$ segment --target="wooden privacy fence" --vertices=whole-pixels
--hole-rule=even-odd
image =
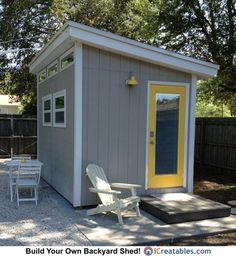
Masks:
[[[197,118],[196,121],[195,146],[195,163],[201,166],[207,166],[230,170],[236,172],[236,118]],[[8,115],[0,114],[0,158],[11,157],[12,155],[23,154],[29,154],[36,158],[37,154],[37,118],[34,116]]]
[[[236,118],[197,118],[196,121],[195,154],[195,163],[201,166],[206,166],[219,168],[228,170],[232,171],[236,171]]]
[[[35,116],[31,116],[11,115],[5,115],[1,114],[0,117],[0,158],[10,157],[14,155],[23,154],[29,154],[34,157],[38,156],[37,155],[37,120]]]

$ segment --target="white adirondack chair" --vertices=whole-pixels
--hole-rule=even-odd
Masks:
[[[123,224],[122,214],[122,210],[135,209],[138,217],[140,217],[139,205],[140,199],[136,194],[136,188],[141,187],[140,185],[133,184],[117,183],[113,183],[109,184],[105,174],[103,168],[98,166],[94,164],[89,164],[86,169],[86,173],[94,187],[95,188],[89,188],[90,191],[98,194],[99,199],[100,197],[101,203],[95,208],[91,209],[87,211],[87,215],[92,215],[100,213],[109,211],[113,211],[117,213],[119,224]],[[117,188],[130,189],[131,191],[131,196],[127,198],[123,199],[119,199],[118,196],[121,192],[116,190],[112,190],[111,187]]]

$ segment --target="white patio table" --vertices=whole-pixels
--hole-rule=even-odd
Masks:
[[[15,182],[16,177],[17,173],[17,170],[19,166],[23,167],[42,167],[43,163],[38,160],[30,159],[32,160],[24,160],[26,161],[18,160],[8,160],[4,161],[4,165],[8,168],[9,172],[9,180],[8,178],[10,193],[11,201],[13,201],[13,186],[16,185]]]
[[[38,160],[34,159],[30,159],[32,160],[24,160],[26,161],[18,160],[8,160],[4,161],[4,164],[10,169],[18,167],[19,165],[24,166],[30,167],[31,166],[38,166],[40,167],[44,164]]]

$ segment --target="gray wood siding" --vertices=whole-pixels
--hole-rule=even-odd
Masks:
[[[70,202],[73,203],[73,189],[74,167],[73,161],[74,157],[74,64],[68,68],[42,83],[38,85],[38,94],[39,114],[38,118],[39,122],[39,159],[43,162],[42,177]],[[48,127],[42,126],[42,97],[62,90],[66,88],[66,128]]]
[[[82,163],[83,167],[82,174],[82,205],[89,205],[97,203],[96,196],[89,192],[87,188],[91,185],[84,173],[88,163],[96,163],[103,167],[110,182],[115,182],[136,183],[142,185],[142,189],[138,190],[139,194],[145,194],[146,136],[147,104],[147,88],[148,80],[191,83],[191,76],[188,74],[147,63],[123,56],[97,49],[89,46],[83,45],[83,115],[82,119],[83,129]],[[131,71],[135,75],[140,84],[135,88],[128,88],[125,84],[125,80],[129,79]]]

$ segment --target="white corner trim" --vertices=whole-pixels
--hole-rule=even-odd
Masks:
[[[40,120],[39,116],[40,110],[39,101],[40,103],[39,94],[39,85],[37,81],[37,118],[38,116],[37,121],[37,159],[40,159],[39,144],[39,138],[40,140],[39,135],[40,123],[39,119]],[[43,106],[40,107],[43,108]],[[43,123],[43,118],[42,121]],[[41,103],[42,105],[42,102]]]
[[[187,184],[187,190],[189,193],[193,193],[193,188],[194,168],[194,160],[195,132],[195,117],[196,99],[196,95],[197,77],[194,75],[192,75],[192,80],[190,89],[190,93],[189,102],[190,102],[189,107],[189,118],[188,137],[188,155],[187,159],[188,159],[187,167],[188,171]]]
[[[43,96],[42,99],[42,125],[45,126],[52,126],[52,96],[50,93],[49,95]],[[50,100],[50,110],[46,110],[45,112],[44,108],[44,105],[45,101],[48,101],[46,100]],[[46,123],[44,118],[44,114],[46,113],[50,113],[50,122],[48,122]]]
[[[192,86],[188,83],[186,84],[184,84],[184,85],[186,89],[186,93],[185,98],[186,96],[185,103],[185,125],[184,142],[184,162],[183,179],[183,184],[184,188],[187,188],[188,186],[188,173],[189,175],[187,163],[188,163],[188,136],[189,118],[189,114],[190,96],[189,98],[190,92],[190,86]]]
[[[81,206],[81,202],[82,186],[81,182],[82,176],[82,72],[83,64],[82,55],[83,57],[82,48],[82,44],[76,43],[74,50],[74,83],[74,167],[73,190],[73,207]]]
[[[189,96],[190,92],[190,84],[188,83],[175,82],[157,81],[150,81],[149,79],[148,83],[147,94],[147,108],[146,129],[146,150],[145,171],[145,189],[148,190],[148,169],[149,139],[149,123],[150,103],[149,101],[150,97],[150,87],[151,85],[168,86],[183,86],[186,88],[185,93],[186,91],[185,110],[185,129],[184,148],[184,160],[183,181],[183,186],[184,188],[188,188],[188,179],[189,175],[188,166],[188,145],[189,147],[188,138],[188,129],[190,120],[189,117],[189,107],[191,100]]]
[[[52,103],[53,107],[53,126],[59,128],[66,128],[66,120],[67,122],[66,113],[66,106],[67,102],[66,97],[66,89],[53,93],[53,105]],[[56,98],[60,97],[63,96],[64,96],[64,108],[56,109],[56,105],[55,102]],[[64,113],[64,123],[56,123],[56,114],[57,112],[61,112],[63,111]]]

